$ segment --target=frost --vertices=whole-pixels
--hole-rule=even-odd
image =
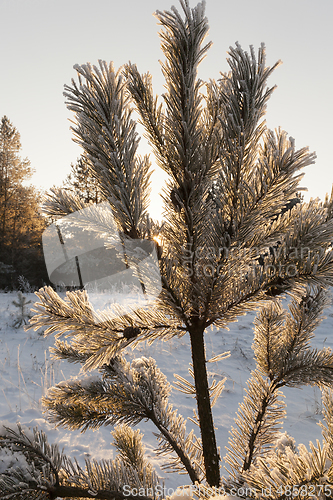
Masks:
[[[295,450],[295,440],[293,437],[289,436],[287,432],[283,432],[285,433],[279,433],[279,435],[276,441],[275,442],[275,447],[276,451],[282,453],[286,453],[286,448],[290,448],[291,450]]]
[[[0,474],[7,472],[11,469],[16,469],[27,470],[29,466],[24,455],[18,452],[14,452],[7,448],[2,448],[0,451]],[[27,478],[30,479],[30,475],[27,471]]]
[[[101,379],[97,375],[94,375],[90,376],[80,380],[80,382],[81,386],[85,388],[89,388],[90,385],[96,383],[100,383]]]
[[[329,469],[331,467],[332,463],[332,461],[328,458],[327,457],[325,464],[325,469]]]
[[[132,361],[131,365],[132,369],[134,369],[138,371],[141,371],[146,370],[148,365],[149,365],[149,361],[148,358],[144,357],[137,358]]]

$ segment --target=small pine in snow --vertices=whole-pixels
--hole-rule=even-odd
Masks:
[[[17,302],[12,300],[12,304],[18,308],[18,316],[13,322],[13,327],[15,328],[19,328],[24,325],[27,325],[31,316],[29,312],[27,312],[26,308],[31,302],[31,300],[27,301],[27,298],[23,295],[21,291],[19,291],[18,294],[17,298]]]

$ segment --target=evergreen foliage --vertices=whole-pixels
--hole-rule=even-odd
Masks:
[[[64,88],[68,107],[75,115],[73,129],[76,141],[83,147],[89,167],[111,209],[122,241],[159,237],[162,290],[153,305],[128,312],[118,305],[113,314],[93,310],[86,290],[68,292],[63,299],[51,288],[40,289],[32,324],[34,328],[46,327],[45,335],[56,332],[55,357],[82,364],[86,371],[96,370],[100,374],[63,382],[50,390],[44,402],[53,423],[82,431],[104,425],[117,425],[113,434],[119,457],[112,462],[88,462],[84,471],[46,442],[46,437],[36,430],[30,439],[21,431],[4,430],[0,444],[3,449],[22,456],[20,468],[13,465],[1,475],[1,498],[74,498],[123,498],[123,484],[144,488],[144,492],[158,481],[144,456],[139,433],[130,428],[148,419],[157,427],[158,454],[167,455],[166,469],[188,473],[191,483],[202,485],[201,496],[209,496],[209,487],[222,488],[230,493],[232,486],[253,487],[257,491],[244,496],[285,499],[291,495],[289,485],[294,483],[293,498],[311,498],[312,486],[318,498],[324,498],[333,483],[332,450],[333,407],[331,389],[333,381],[333,356],[330,349],[313,350],[309,343],[329,301],[327,290],[333,283],[333,254],[331,248],[333,225],[333,199],[297,203],[302,168],[313,163],[316,156],[304,148],[296,150],[295,141],[282,130],[268,131],[264,119],[267,104],[275,87],[267,88],[267,80],[277,65],[266,67],[264,46],[246,53],[239,44],[229,50],[230,72],[206,84],[197,77],[197,68],[211,44],[202,45],[209,29],[202,2],[192,10],[186,0],[180,1],[184,17],[174,8],[169,12],[157,12],[165,61],[161,66],[167,85],[161,104],[153,94],[150,74],[141,75],[133,63],[117,71],[109,64],[75,66],[79,80]],[[224,463],[228,476],[222,477],[211,408],[223,391],[223,383],[208,385],[204,333],[209,326],[227,329],[229,323],[252,310],[258,310],[253,345],[256,365],[232,430]],[[152,358],[140,358],[127,363],[123,350],[145,341],[166,340],[188,334],[191,342],[193,384],[178,376],[178,389],[195,397],[197,405],[194,421],[199,425],[200,437],[186,431],[186,422],[168,403],[169,385]],[[323,443],[295,449],[292,438],[280,436],[285,410],[281,397],[283,387],[298,387],[315,384],[323,389],[324,405]],[[163,228],[158,226],[147,214],[151,163],[137,154],[138,138],[132,113],[134,102],[159,166],[170,175],[163,194],[165,205]],[[75,194],[54,189],[44,206],[46,214],[56,219],[89,206]],[[112,246],[113,224],[104,213],[90,209],[76,219],[78,227],[104,234],[106,246]],[[291,299],[289,311],[283,310],[281,298],[288,294]]]

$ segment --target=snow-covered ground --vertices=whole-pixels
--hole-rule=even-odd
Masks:
[[[0,409],[0,422],[9,425],[18,422],[31,427],[38,426],[47,432],[50,442],[58,443],[70,457],[76,457],[83,466],[85,455],[98,459],[114,457],[114,450],[110,444],[112,437],[108,427],[82,434],[78,431],[71,431],[61,428],[56,429],[46,421],[39,400],[50,386],[66,378],[78,376],[79,366],[52,360],[48,350],[54,343],[54,336],[45,338],[39,333],[32,330],[25,332],[23,326],[17,329],[12,326],[18,315],[18,310],[12,302],[17,299],[17,293],[0,293],[0,378],[1,386]],[[209,374],[218,381],[227,376],[225,389],[213,409],[218,443],[221,449],[221,457],[225,455],[224,448],[227,444],[229,431],[239,404],[242,399],[251,370],[255,368],[252,346],[254,313],[240,318],[238,322],[231,324],[229,331],[214,328],[206,334],[207,352],[207,359],[226,351],[231,351],[231,355],[228,359],[208,364]],[[283,429],[295,438],[297,444],[321,439],[321,430],[317,424],[321,418],[321,394],[318,388],[306,387],[302,389],[290,389],[284,390],[287,406],[287,418]],[[159,367],[171,383],[175,383],[174,372],[189,380],[188,368],[190,361],[189,339],[185,336],[179,339],[175,338],[167,342],[156,342],[150,346],[142,344],[134,351],[128,351],[128,359],[144,356],[155,358]],[[161,472],[159,468],[160,461],[156,458],[153,451],[157,443],[152,433],[155,430],[151,424],[143,423],[139,426],[145,435],[146,454],[154,464],[160,476],[165,478],[165,487],[172,488],[189,482],[187,476]],[[318,348],[333,347],[333,305],[325,311],[326,317],[317,330],[311,345]],[[192,417],[195,406],[195,400],[173,389],[170,400],[184,417]],[[38,299],[32,294],[24,294],[32,303]],[[189,421],[188,430],[193,425]],[[199,435],[199,428],[194,431]]]

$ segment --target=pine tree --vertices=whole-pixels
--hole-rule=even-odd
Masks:
[[[13,324],[14,328],[19,328],[23,325],[27,325],[31,317],[30,312],[26,310],[27,306],[32,302],[26,298],[22,293],[21,291],[18,291],[17,302],[12,300],[12,304],[17,307],[18,311],[18,316],[14,319]]]
[[[89,161],[83,154],[75,164],[71,164],[71,171],[65,180],[63,188],[67,189],[82,199],[86,203],[99,203],[103,201],[103,198],[100,192],[99,184],[98,180],[90,175],[90,170]]]
[[[297,150],[293,139],[281,130],[267,130],[263,115],[274,88],[267,87],[267,80],[277,66],[266,67],[264,46],[246,53],[239,44],[229,50],[230,73],[221,74],[221,80],[204,83],[197,76],[198,66],[211,45],[203,43],[209,29],[202,2],[192,10],[186,0],[181,0],[184,17],[174,8],[169,12],[157,12],[165,61],[161,66],[167,85],[161,104],[153,94],[150,74],[141,75],[135,65],[129,64],[117,71],[109,64],[75,66],[79,80],[65,87],[68,108],[75,113],[74,135],[89,160],[91,171],[109,205],[123,244],[153,239],[157,227],[147,214],[150,170],[149,158],[137,155],[138,138],[131,112],[135,105],[159,166],[170,175],[163,195],[165,211],[163,228],[158,228],[161,249],[159,262],[162,290],[151,307],[127,311],[118,306],[118,315],[94,311],[86,290],[68,292],[64,300],[51,287],[40,290],[32,327],[48,327],[45,333],[58,332],[53,354],[58,358],[82,364],[85,370],[99,370],[101,377],[66,381],[51,389],[44,402],[52,422],[83,431],[103,425],[118,425],[114,435],[119,455],[114,462],[88,462],[84,472],[48,444],[45,436],[36,431],[30,439],[23,430],[3,430],[2,447],[24,455],[28,465],[13,467],[1,480],[2,495],[20,493],[21,498],[38,498],[71,497],[124,498],[122,484],[144,488],[158,483],[146,461],[138,435],[130,428],[148,419],[158,428],[158,453],[170,456],[165,469],[187,472],[192,483],[211,487],[222,487],[229,493],[234,485],[272,488],[269,498],[288,498],[288,476],[300,485],[296,498],[311,498],[309,485],[332,485],[332,411],[333,353],[328,349],[314,350],[308,345],[328,303],[327,288],[333,284],[333,254],[330,247],[333,228],[333,198],[292,204],[300,190],[301,170],[314,162],[316,156],[304,148]],[[253,347],[257,366],[251,377],[232,432],[225,462],[229,476],[222,479],[211,407],[223,391],[223,382],[209,387],[206,368],[205,331],[211,324],[221,329],[249,311],[258,310]],[[152,358],[141,358],[126,362],[124,347],[185,335],[190,336],[193,384],[178,376],[179,389],[195,396],[200,437],[186,431],[186,422],[168,403],[170,387]],[[310,384],[324,387],[325,417],[323,444],[295,451],[290,440],[283,446],[279,432],[284,412],[280,389]],[[107,247],[113,246],[114,228],[104,211],[81,210],[88,206],[78,197],[55,190],[46,203],[45,212],[58,220],[77,211],[80,229],[103,235]],[[288,311],[283,310],[280,299],[287,294],[292,298]]]

